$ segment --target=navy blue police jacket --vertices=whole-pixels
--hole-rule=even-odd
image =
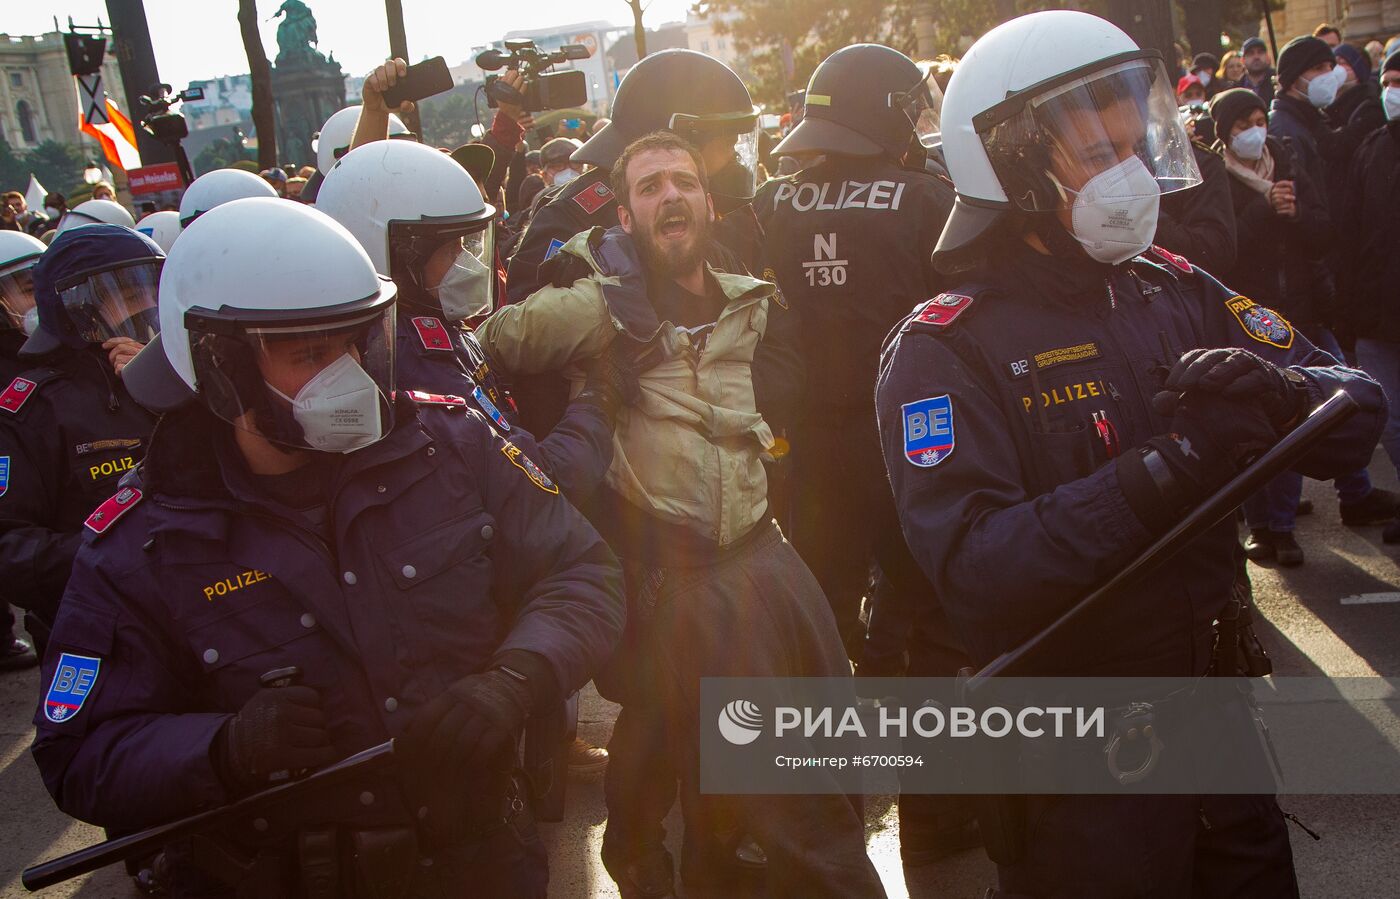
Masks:
[[[624,625],[620,569],[611,551],[553,483],[520,449],[498,436],[478,413],[462,405],[416,405],[399,395],[396,426],[383,440],[356,452],[311,464],[338,466],[328,485],[325,523],[316,531],[255,488],[227,427],[200,406],[164,417],[137,474],[90,517],[45,659],[33,754],[56,804],[72,817],[127,830],[190,814],[231,800],[210,759],[211,740],[258,688],[261,674],[290,665],[301,669],[301,682],[319,691],[335,748],[346,756],[401,734],[416,711],[457,679],[529,653],[552,678],[535,681],[537,709],[581,687],[610,655]],[[308,823],[411,823],[398,785],[386,775],[311,805],[278,809],[264,829],[272,840]]]
[[[131,398],[110,365],[107,352],[96,346],[78,350],[67,349],[38,360],[28,360],[29,366],[39,365],[13,377],[0,388],[0,577],[7,597],[51,624],[79,547],[83,521],[97,505],[113,493],[121,477],[142,460],[156,418]]]
[[[921,304],[887,337],[875,397],[885,461],[907,541],[973,659],[983,664],[1030,637],[1125,565],[1155,538],[1126,502],[1111,458],[1169,430],[1169,420],[1154,412],[1150,401],[1179,355],[1196,347],[1241,347],[1305,375],[1309,397],[1318,404],[1338,390],[1347,390],[1363,410],[1322,440],[1297,469],[1310,477],[1329,478],[1367,465],[1385,419],[1386,399],[1375,381],[1317,349],[1280,316],[1234,293],[1184,259],[1155,249],[1119,267],[1048,257],[1018,243],[977,274],[981,280]],[[1189,676],[1202,674],[1210,664],[1214,621],[1228,599],[1235,574],[1236,527],[1232,517],[1198,538],[1169,563],[1127,589],[1036,662],[1036,674]]]
[[[521,426],[519,412],[509,389],[491,367],[483,348],[469,328],[445,323],[441,318],[423,315],[410,316],[406,307],[397,318],[395,373],[397,387],[437,394],[460,396],[489,419],[496,431],[544,467],[575,504],[590,497],[601,483],[613,457],[613,425],[599,406],[588,403],[569,403],[550,433],[539,441]]]

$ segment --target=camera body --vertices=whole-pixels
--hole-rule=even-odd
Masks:
[[[541,51],[532,40],[510,40],[505,42],[506,52],[490,49],[476,56],[477,65],[486,70],[512,68],[524,74],[524,84],[519,92],[499,82],[499,75],[487,76],[485,86],[489,107],[496,108],[501,100],[522,106],[525,111],[531,112],[580,106],[587,102],[587,81],[583,71],[548,72],[553,65],[567,61],[589,58],[590,52],[582,45],[565,45],[555,52]]]
[[[171,95],[172,87],[167,84],[157,84],[151,88],[148,94],[142,96],[140,100],[147,113],[140,121],[141,126],[156,139],[167,144],[177,144],[189,135],[188,124],[181,113],[171,111],[171,107],[178,102],[204,99],[204,94],[201,88],[188,89]]]

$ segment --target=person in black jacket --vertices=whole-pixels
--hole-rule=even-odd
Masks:
[[[1211,103],[1219,137],[1216,147],[1223,159],[1240,239],[1236,264],[1219,271],[1219,278],[1232,290],[1272,309],[1301,309],[1307,297],[1290,297],[1290,285],[1297,292],[1301,281],[1284,276],[1296,259],[1316,259],[1329,234],[1330,220],[1324,197],[1306,170],[1298,165],[1289,142],[1270,135],[1263,102],[1251,91],[1241,88],[1223,92]],[[1275,559],[1282,565],[1301,564],[1304,557],[1292,534],[1302,478],[1291,472],[1281,476],[1245,503],[1246,520],[1251,532],[1245,549],[1251,559]]]
[[[1389,397],[1400,397],[1400,303],[1394,295],[1394,286],[1400,278],[1400,256],[1397,252],[1397,237],[1400,233],[1400,207],[1393,201],[1400,186],[1400,52],[1394,52],[1383,62],[1381,84],[1390,104],[1392,120],[1366,137],[1355,154],[1337,217],[1343,264],[1339,268],[1339,297],[1345,299],[1338,311],[1356,337],[1356,354],[1359,365],[1380,382]],[[1400,409],[1392,408],[1381,442],[1393,464],[1400,470]],[[1400,543],[1400,516],[1385,527],[1382,539],[1388,543]]]
[[[1274,136],[1290,139],[1298,167],[1306,172],[1311,183],[1323,191],[1330,211],[1331,197],[1326,194],[1328,167],[1342,164],[1341,142],[1322,111],[1335,102],[1346,71],[1337,69],[1332,49],[1318,38],[1308,36],[1292,39],[1279,54],[1278,95],[1274,100],[1269,117],[1268,131]],[[1332,271],[1325,256],[1290,256],[1285,274],[1290,286],[1282,314],[1324,349],[1341,359],[1342,352],[1330,330],[1334,292]],[[1365,470],[1340,477],[1335,481],[1343,524],[1358,525],[1385,522],[1395,516],[1398,497],[1390,492],[1374,488]],[[1331,243],[1320,249],[1324,254],[1332,249]]]

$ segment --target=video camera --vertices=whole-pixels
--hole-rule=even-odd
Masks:
[[[140,96],[140,102],[147,113],[139,122],[145,130],[162,143],[177,144],[189,135],[188,124],[181,113],[171,111],[171,107],[178,102],[204,99],[203,88],[190,88],[172,95],[170,85],[162,83],[153,86],[147,95]]]
[[[585,46],[576,44],[565,45],[555,52],[541,51],[532,40],[506,40],[504,44],[506,52],[491,48],[476,56],[476,64],[487,72],[509,67],[524,74],[523,90],[517,91],[499,81],[500,75],[487,76],[485,87],[489,106],[495,109],[500,101],[520,105],[527,112],[576,107],[588,103],[586,75],[581,71],[548,72],[553,65],[567,61],[587,59],[591,54]]]

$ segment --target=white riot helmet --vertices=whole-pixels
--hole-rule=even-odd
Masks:
[[[47,247],[43,242],[25,232],[4,230],[0,232],[0,330],[17,330],[28,336],[38,324],[31,270]]]
[[[169,210],[165,210],[149,214],[141,219],[136,225],[135,229],[149,237],[160,246],[167,255],[181,230],[180,218],[177,212]]]
[[[490,311],[494,305],[494,208],[485,202],[472,176],[449,156],[424,145],[406,141],[376,141],[349,152],[332,167],[318,193],[316,208],[336,219],[359,240],[379,273],[391,276],[400,289],[399,302],[424,307],[457,322]]]
[[[943,150],[958,196],[934,255],[942,258],[970,246],[1009,210],[1037,213],[1072,210],[1072,234],[1090,256],[1104,262],[1120,262],[1146,249],[1154,232],[1159,195],[1198,185],[1201,177],[1177,109],[1174,93],[1158,52],[1141,50],[1123,31],[1101,18],[1082,12],[1058,10],[1033,13],[1007,22],[984,34],[966,53],[950,80],[941,111]]]
[[[209,172],[195,179],[185,191],[181,199],[178,215],[179,223],[184,229],[206,212],[224,203],[243,198],[277,197],[277,192],[260,176],[240,169],[224,168]]]
[[[311,143],[312,152],[316,154],[317,168],[323,175],[327,174],[338,159],[347,153],[363,107],[356,105],[344,108],[333,114],[313,137]],[[390,138],[413,136],[398,115],[390,113],[388,117],[388,133]]]
[[[83,202],[65,213],[56,230],[60,234],[72,228],[95,223],[105,223],[134,228],[135,220],[131,214],[117,202],[111,200],[96,199]]]
[[[392,428],[392,411],[395,285],[378,274],[353,236],[331,218],[304,205],[271,198],[234,200],[206,213],[183,232],[168,259],[160,281],[159,311],[163,332],[123,370],[123,381],[135,399],[157,411],[169,411],[196,395],[217,417],[288,447],[347,453],[379,441]]]

